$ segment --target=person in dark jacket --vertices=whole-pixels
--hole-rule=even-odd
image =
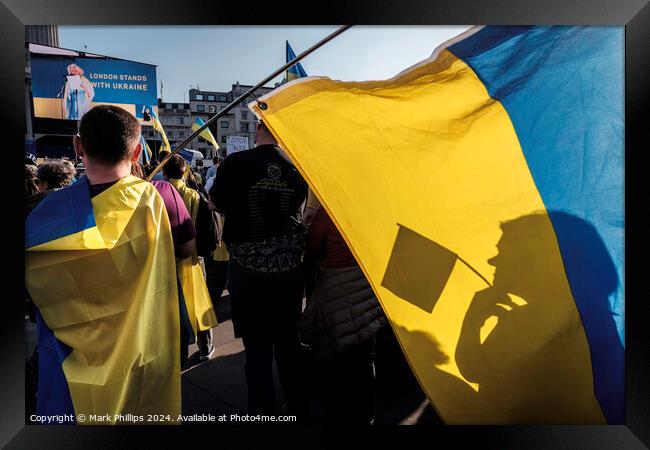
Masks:
[[[374,416],[374,375],[373,356],[374,338],[378,331],[387,326],[387,319],[371,287],[344,240],[329,216],[321,206],[316,211],[309,229],[305,254],[306,279],[313,280],[313,290],[308,285],[308,301],[299,325],[302,341],[310,346],[313,359],[313,385],[317,387],[315,419],[328,422],[370,424]]]

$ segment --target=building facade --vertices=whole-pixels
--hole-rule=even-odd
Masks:
[[[193,123],[197,117],[206,122],[232,102],[232,92],[206,91],[195,89],[189,90],[189,105]],[[209,125],[210,130],[220,146],[220,156],[225,157],[225,146],[226,140],[225,136],[230,135],[234,127],[234,115],[231,111],[216,122]],[[211,144],[200,137],[192,143],[191,148],[200,151],[208,158],[215,156],[215,152]]]
[[[37,154],[37,147],[33,130],[33,118],[31,92],[31,67],[29,45],[28,43],[35,43],[55,47],[59,46],[58,25],[25,25],[25,100],[26,124],[25,145],[27,151],[33,154]]]
[[[190,107],[188,103],[174,103],[162,102],[159,98],[158,105],[158,116],[171,147],[174,148],[190,135],[192,119],[190,111]],[[151,145],[153,144],[152,150],[155,150],[156,155],[162,143],[162,139],[159,133],[150,126],[143,126],[142,132],[145,138]],[[188,148],[194,148],[191,144]]]
[[[220,146],[220,156],[226,157],[227,136],[247,136],[250,148],[254,145],[256,126],[256,117],[249,109],[247,105],[253,100],[273,90],[275,87],[262,87],[255,92],[254,96],[241,102],[225,115],[209,126],[212,133]],[[197,116],[206,122],[253,86],[249,85],[242,85],[238,83],[232,84],[230,92],[206,91],[195,89],[189,90],[189,106],[193,122]],[[188,147],[200,151],[208,158],[215,156],[213,146],[200,138]]]
[[[59,42],[58,25],[25,25],[25,42],[28,42],[45,45],[53,47],[59,47]]]

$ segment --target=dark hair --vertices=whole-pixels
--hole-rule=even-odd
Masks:
[[[159,154],[158,155],[158,161],[159,163],[163,161],[171,152],[168,150],[160,150]]]
[[[221,158],[219,156],[215,156],[214,158],[213,156],[213,163],[215,164],[219,162]]]
[[[184,174],[186,170],[186,160],[179,155],[174,155],[165,165],[163,168],[163,172],[164,176],[168,179],[182,179]]]
[[[71,184],[76,174],[76,170],[74,166],[71,162],[63,160],[48,160],[39,166],[37,172],[40,182],[47,182],[47,189],[54,189],[64,187]]]
[[[141,130],[138,120],[131,114],[120,107],[109,105],[100,105],[94,107],[82,117],[79,128],[79,134],[86,154],[91,158],[107,165],[114,165],[131,157],[133,148],[137,145]]]
[[[262,134],[260,135],[268,137],[272,142],[278,143],[275,137],[264,121],[260,120],[258,123],[257,128],[257,132]]]
[[[144,166],[144,170],[147,177],[151,174],[157,165],[157,164],[154,163],[154,164],[149,163]]]

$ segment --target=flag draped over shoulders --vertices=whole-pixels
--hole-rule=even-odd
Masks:
[[[189,212],[192,219],[193,223],[196,223],[197,213],[198,215],[199,201],[200,197],[197,191],[187,186],[184,180],[178,179],[169,179],[169,181],[179,193],[183,201]]]
[[[51,194],[31,213],[26,222],[26,285],[39,311],[39,414],[85,414],[85,424],[116,422],[115,416],[120,413],[124,418],[118,422],[129,422],[128,415],[163,414],[175,422],[180,412],[180,360],[178,292],[171,229],[163,201],[152,184],[128,175],[91,200],[87,178]],[[93,420],[97,414],[106,417]]]
[[[207,330],[217,325],[217,319],[206,283],[195,250],[195,256],[177,260],[177,270],[181,288],[181,293],[184,299],[189,319],[195,334],[199,331]],[[184,180],[170,179],[169,181],[179,193],[191,217],[195,225],[198,214],[200,196],[198,192],[188,187]]]
[[[487,27],[476,27],[438,48],[430,58],[385,81],[343,82],[321,77],[299,78],[275,90],[250,105],[267,124],[335,222],[372,285],[415,374],[442,419],[448,423],[624,423],[624,404],[623,117],[623,28],[610,27]]]

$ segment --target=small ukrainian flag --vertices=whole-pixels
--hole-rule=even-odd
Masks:
[[[288,69],[285,77],[287,81],[291,81],[298,78],[306,77],[308,76],[306,72],[299,62]],[[286,61],[287,63],[295,59],[296,55],[290,45],[288,41],[284,41],[286,42]]]
[[[219,149],[219,145],[211,132],[209,128],[205,128],[199,135],[211,143],[215,149],[215,150]],[[193,132],[205,125],[205,122],[201,118],[197,117],[191,127]]]

